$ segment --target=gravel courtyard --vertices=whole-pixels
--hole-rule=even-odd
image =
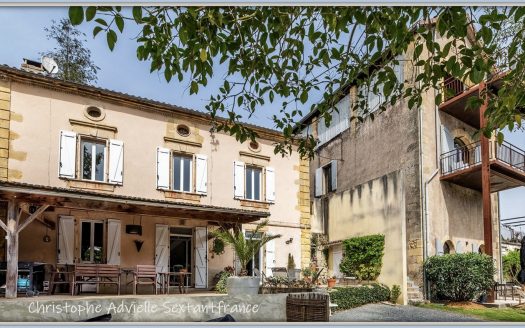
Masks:
[[[339,311],[335,313],[330,317],[330,321],[339,322],[420,322],[478,322],[482,320],[458,314],[437,310],[421,308],[414,306],[397,306],[382,304],[369,304],[349,310]]]

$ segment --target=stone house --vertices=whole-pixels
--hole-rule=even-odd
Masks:
[[[427,296],[422,266],[425,259],[432,255],[456,252],[485,252],[494,256],[498,269],[500,261],[498,191],[525,185],[525,151],[507,143],[499,144],[475,133],[483,123],[483,106],[474,110],[466,110],[466,102],[469,97],[477,96],[484,87],[494,90],[500,86],[497,76],[487,84],[474,85],[451,79],[443,80],[443,87],[452,90],[451,96],[438,106],[434,98],[445,89],[431,90],[423,96],[422,107],[410,111],[404,99],[380,113],[377,109],[382,102],[381,94],[368,93],[369,112],[374,114],[374,120],[367,116],[362,123],[349,119],[357,114],[352,111],[353,103],[362,86],[352,83],[347,84],[328,127],[316,111],[311,112],[302,119],[303,133],[313,135],[319,142],[310,164],[312,210],[311,233],[327,236],[329,274],[344,278],[338,266],[343,256],[342,242],[351,237],[379,234],[386,235],[382,272],[377,280],[390,286],[401,285],[402,301],[420,300]],[[413,45],[407,53],[397,58],[400,62],[394,68],[399,80],[410,81],[416,68],[411,63]],[[437,35],[436,42],[443,42],[444,38]]]
[[[61,81],[41,74],[0,65],[0,196],[4,220],[0,223],[3,242],[0,246],[0,260],[12,265],[19,261],[45,263],[52,266],[99,262],[119,265],[125,269],[140,264],[156,264],[158,271],[171,271],[175,266],[186,267],[191,273],[190,287],[211,289],[214,276],[225,267],[237,265],[233,251],[227,248],[223,254],[214,254],[209,232],[221,225],[230,226],[240,223],[247,236],[260,220],[269,219],[267,233],[283,235],[268,244],[249,264],[248,271],[253,274],[271,274],[271,267],[286,267],[289,253],[293,255],[299,269],[309,258],[309,224],[308,161],[300,161],[297,152],[285,158],[274,154],[272,145],[283,137],[279,132],[252,125],[259,137],[257,142],[240,143],[228,134],[213,131],[209,117],[203,113],[151,100],[90,86]]]

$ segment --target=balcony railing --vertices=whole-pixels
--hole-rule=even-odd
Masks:
[[[467,86],[461,81],[453,77],[449,77],[444,80],[443,86],[445,94],[445,101],[451,99],[467,90]]]
[[[514,168],[525,172],[525,151],[505,141],[501,144],[495,142],[495,147],[491,147],[491,151],[495,151],[495,158],[500,161]],[[491,153],[491,157],[494,157],[492,154]]]
[[[441,174],[444,175],[452,173],[477,165],[481,164],[481,145],[479,141],[460,148],[455,149],[451,151],[441,154]]]
[[[465,146],[442,154],[441,157],[441,174],[446,175],[481,164],[481,145],[479,141]],[[490,159],[503,163],[513,168],[521,171],[525,174],[525,151],[507,142],[500,144],[495,141],[490,141]]]

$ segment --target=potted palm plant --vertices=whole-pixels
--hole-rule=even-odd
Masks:
[[[238,226],[233,229],[222,228],[212,232],[215,238],[221,239],[227,245],[231,245],[237,255],[240,266],[240,270],[236,275],[232,276],[227,279],[227,291],[229,295],[235,295],[258,294],[261,276],[248,276],[248,272],[246,269],[248,263],[259,251],[265,244],[274,239],[282,237],[279,235],[268,235],[261,230],[268,225],[268,219],[257,225],[250,237],[246,238],[242,230]]]

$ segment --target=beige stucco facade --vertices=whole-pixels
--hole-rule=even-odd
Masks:
[[[272,246],[273,259],[271,264],[266,259],[267,248],[261,251],[260,271],[266,272],[272,267],[286,267],[289,253],[293,255],[299,268],[307,262],[301,260],[305,248],[301,240],[309,236],[309,217],[305,212],[305,201],[301,199],[300,187],[307,188],[308,179],[300,176],[301,164],[297,152],[285,157],[274,154],[274,143],[280,139],[280,133],[257,127],[259,148],[250,147],[249,142],[241,144],[233,136],[213,131],[208,117],[173,106],[174,110],[163,104],[161,110],[157,103],[100,91],[98,98],[91,88],[89,92],[76,91],[74,86],[66,85],[66,89],[34,74],[35,82],[28,73],[15,72],[24,76],[23,80],[10,76],[11,71],[5,73],[0,85],[0,92],[9,91],[9,99],[1,98],[0,109],[10,111],[7,133],[9,141],[5,148],[1,144],[0,155],[8,152],[5,165],[0,165],[2,180],[13,184],[45,186],[52,189],[93,193],[115,197],[128,197],[163,202],[200,206],[225,208],[242,211],[255,211],[269,218],[268,233],[282,235]],[[137,264],[155,264],[155,243],[156,225],[191,228],[208,226],[208,231],[216,229],[218,220],[213,217],[194,219],[185,216],[183,212],[167,216],[137,214],[88,208],[78,209],[55,206],[41,217],[59,226],[59,218],[63,216],[73,217],[75,222],[74,261],[80,263],[80,225],[83,220],[119,220],[121,241],[120,263],[121,267],[131,267]],[[80,165],[77,158],[77,176],[73,178],[59,177],[61,131],[71,131],[82,137],[121,141],[123,145],[123,178],[121,184],[87,181],[79,178]],[[174,154],[205,155],[207,159],[207,190],[205,194],[193,192],[176,192],[157,188],[157,147],[167,148]],[[57,229],[49,229],[35,220],[20,233],[19,261],[34,261],[57,264]],[[234,197],[234,161],[262,168],[261,193],[266,193],[265,168],[272,167],[275,175],[275,200],[250,201]],[[222,255],[211,254],[212,242],[209,238],[207,255],[208,287],[212,284],[213,276],[225,267],[234,265],[234,255],[228,247]],[[139,223],[143,226],[142,236],[125,233],[125,225]],[[85,114],[90,105],[102,110],[102,119],[94,119]],[[181,136],[176,129],[181,125],[189,127],[189,136]],[[137,239],[145,241],[139,252],[134,245]],[[247,232],[255,227],[255,223],[242,225]],[[51,242],[42,241],[45,234],[51,235]]]

